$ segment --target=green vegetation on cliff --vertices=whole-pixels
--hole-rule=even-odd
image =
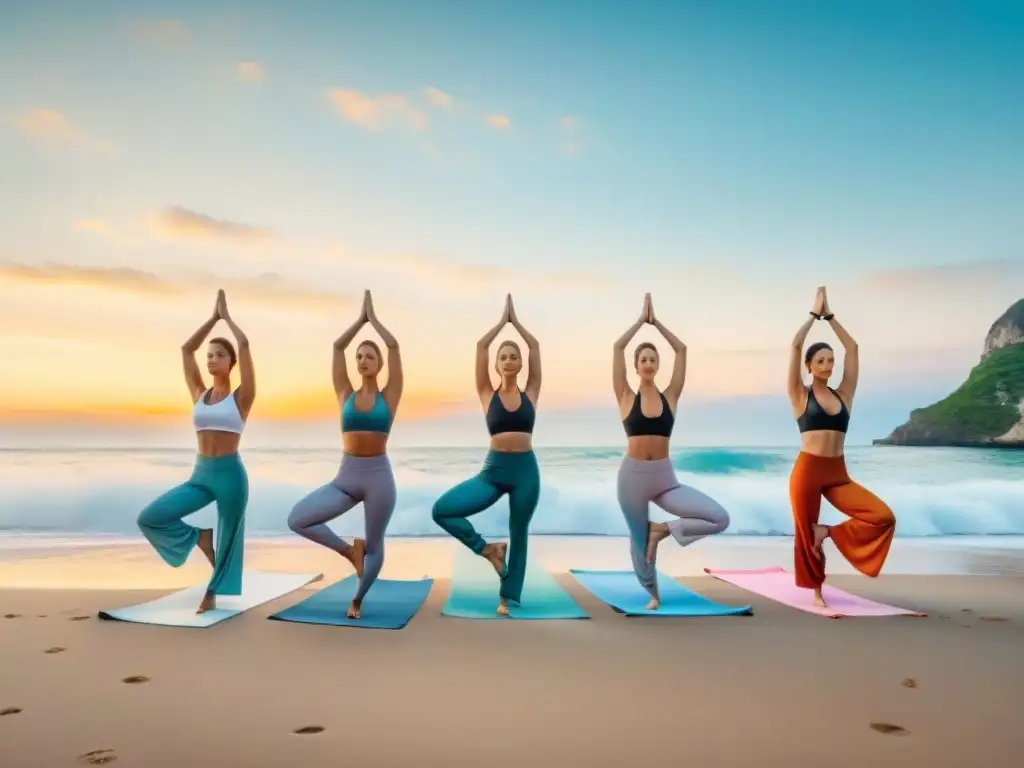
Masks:
[[[956,390],[943,400],[912,412],[909,422],[882,442],[911,443],[923,442],[936,443],[985,443],[1003,435],[1022,419],[1019,405],[1024,397],[1024,344],[1012,344],[991,351],[971,372],[966,381]]]

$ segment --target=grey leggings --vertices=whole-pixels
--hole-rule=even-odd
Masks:
[[[396,485],[388,456],[358,457],[345,455],[337,475],[334,480],[309,494],[295,505],[288,518],[288,526],[295,533],[338,552],[346,552],[351,545],[332,531],[326,524],[362,502],[364,507],[366,548],[364,570],[354,600],[361,601],[380,573],[384,560],[384,536],[396,504]]]
[[[631,557],[634,571],[641,585],[654,597],[658,596],[655,565],[647,561],[646,552],[649,533],[648,504],[652,502],[678,518],[667,523],[670,533],[680,546],[686,546],[706,536],[724,531],[729,526],[729,515],[721,505],[696,489],[679,483],[669,458],[647,462],[627,457],[623,459],[618,475],[618,500],[629,530]]]

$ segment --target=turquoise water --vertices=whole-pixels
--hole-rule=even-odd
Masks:
[[[0,531],[83,536],[138,536],[135,519],[140,509],[159,493],[188,478],[194,455],[189,449],[8,449],[0,450]],[[888,502],[898,516],[898,536],[1024,535],[1024,451],[856,447],[848,449],[847,461],[852,476]],[[732,524],[726,535],[768,536],[792,534],[786,482],[796,449],[689,448],[671,455],[681,480],[715,497],[730,511]],[[539,448],[544,490],[531,529],[538,534],[625,535],[625,527],[616,503],[615,478],[622,448]],[[248,529],[250,536],[293,536],[284,523],[291,506],[305,494],[333,477],[340,457],[337,449],[254,449],[243,452],[251,483]],[[445,489],[478,471],[486,450],[451,448],[396,448],[390,452],[399,487],[398,506],[388,533],[395,536],[432,536],[440,533],[429,516],[432,503]],[[507,503],[503,501],[473,519],[484,536],[507,533]],[[359,507],[333,524],[343,536],[362,532],[362,517]],[[198,524],[214,522],[214,510],[206,509],[191,518]],[[826,502],[822,511],[825,523],[841,518]],[[654,519],[669,519],[654,507]]]

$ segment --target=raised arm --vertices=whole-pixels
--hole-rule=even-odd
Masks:
[[[539,398],[542,381],[542,369],[539,342],[522,324],[517,317],[510,293],[506,301],[510,322],[523,339],[528,347],[528,359],[529,371],[525,392],[535,406]]]
[[[368,321],[368,307],[367,302],[370,291],[366,291],[359,317],[351,326],[336,339],[333,345],[332,372],[332,380],[335,393],[340,404],[354,391],[347,369],[346,354],[347,349],[359,331]]]
[[[613,364],[612,368],[613,388],[617,401],[621,401],[627,392],[631,391],[629,387],[626,370],[625,351],[627,345],[643,325],[649,322],[651,307],[650,293],[645,295],[643,308],[640,317],[613,343]]]
[[[369,290],[365,292],[365,300],[367,311],[367,320],[384,341],[388,351],[388,382],[382,393],[391,413],[393,418],[401,399],[404,385],[404,376],[400,351],[398,341],[383,325],[376,316]]]
[[[203,323],[181,347],[183,371],[187,387],[194,404],[207,389],[195,357],[196,352],[208,336],[220,318],[219,312],[220,304],[219,294],[211,317]]]
[[[674,353],[674,361],[671,379],[665,391],[666,398],[674,405],[678,402],[684,387],[686,374],[687,346],[677,337],[655,316],[652,301],[649,305],[649,320],[661,334],[670,345]]]
[[[478,395],[485,408],[488,401],[493,393],[493,384],[490,377],[489,360],[489,349],[491,344],[506,324],[510,322],[509,313],[509,304],[507,301],[500,321],[477,341],[476,353],[475,378]]]
[[[806,394],[803,379],[803,349],[806,338],[813,323],[821,317],[824,305],[824,288],[819,286],[809,318],[800,326],[792,340],[787,380],[787,392],[794,410],[803,410]]]
[[[841,324],[836,320],[828,305],[827,295],[823,292],[824,298],[822,319],[827,321],[835,333],[844,349],[843,377],[838,387],[837,392],[849,409],[855,396],[859,377],[859,348],[857,343]]]
[[[235,393],[237,406],[245,419],[256,398],[256,383],[253,359],[251,353],[249,341],[246,335],[230,316],[226,302],[226,295],[222,289],[219,293],[219,314],[229,328],[235,338],[237,348],[240,383]]]

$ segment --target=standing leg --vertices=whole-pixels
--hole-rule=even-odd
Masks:
[[[382,568],[384,560],[384,539],[387,527],[395,509],[397,497],[396,484],[392,473],[390,469],[373,472],[364,482],[364,504],[366,544],[364,572],[361,578],[349,612],[350,618],[359,618],[359,607],[366,594],[377,578]]]
[[[631,468],[629,460],[624,460],[618,473],[617,490],[618,501],[628,529],[630,542],[630,552],[633,569],[640,584],[652,596],[651,606],[656,607],[659,599],[656,568],[647,558],[647,546],[649,535],[649,504],[650,496],[645,481],[648,475]]]
[[[511,600],[520,604],[527,566],[529,526],[536,509],[540,494],[541,487],[539,469],[534,465],[523,468],[517,483],[509,493],[509,502],[510,514],[509,523],[510,541],[506,573],[502,581],[500,591],[501,603],[498,613],[508,613],[504,601]]]
[[[851,518],[838,525],[830,526],[828,535],[833,541],[839,551],[858,571],[870,577],[877,577],[881,570],[887,557],[895,531],[896,521],[894,514],[885,502],[857,483],[850,481],[839,485],[828,487],[823,491],[825,498],[840,511]]]
[[[820,513],[822,487],[815,471],[815,461],[804,459],[802,453],[798,458],[791,473],[789,487],[794,526],[794,559],[795,581],[798,587],[815,590],[815,605],[826,607],[820,590],[825,577],[825,557],[816,535]]]
[[[487,544],[466,518],[479,513],[493,505],[501,496],[503,492],[485,480],[480,474],[457,485],[441,496],[435,503],[432,510],[432,516],[435,523],[475,553],[488,559],[500,576],[504,576],[505,566],[504,561],[507,548],[504,544]]]
[[[364,571],[364,559],[365,543],[356,538],[354,544],[350,544],[333,532],[326,523],[338,517],[348,511],[360,501],[332,482],[312,492],[298,502],[290,512],[287,523],[289,528],[295,533],[336,552],[350,561],[356,569],[357,575],[361,577]]]
[[[705,494],[689,486],[679,484],[654,498],[653,502],[670,514],[675,515],[678,519],[656,526],[652,525],[647,556],[654,563],[657,543],[670,534],[680,546],[686,546],[704,537],[723,532],[728,527],[730,520],[728,513],[718,502]]]
[[[215,500],[211,492],[191,480],[168,491],[149,504],[138,516],[137,523],[141,531],[163,560],[172,567],[181,567],[200,539],[201,530],[183,522],[183,518],[198,511]]]
[[[245,525],[245,516],[249,492],[248,478],[244,466],[239,462],[216,465],[216,473],[211,479],[211,486],[216,496],[218,515],[217,538],[214,568],[207,590],[207,595],[240,595],[242,591]]]

